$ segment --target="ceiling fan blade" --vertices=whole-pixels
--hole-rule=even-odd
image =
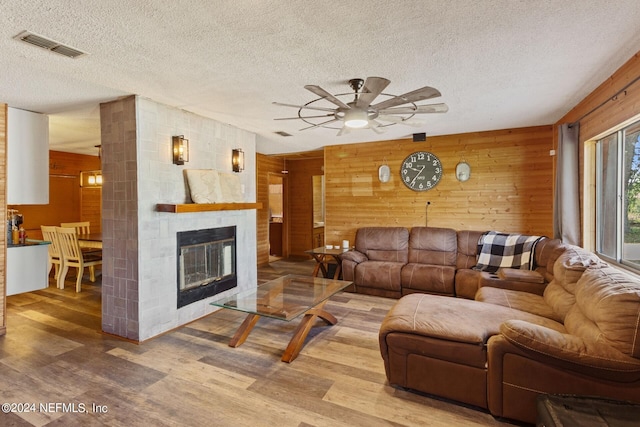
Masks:
[[[438,104],[421,105],[416,108],[410,106],[404,107],[389,108],[378,110],[379,114],[414,114],[437,113],[444,113],[448,111],[448,106],[443,103]]]
[[[372,130],[377,134],[381,134],[386,132],[386,129],[382,126],[383,125],[375,120],[369,120],[369,123],[367,127]]]
[[[339,120],[335,118],[332,119],[321,123],[316,124],[300,129],[300,131],[323,126],[323,125],[337,121]]]
[[[325,114],[325,115],[305,116],[301,117],[304,119],[315,118],[319,118],[330,117],[334,115],[335,114]],[[302,118],[300,117],[289,117],[285,118],[276,118],[273,120],[292,120],[296,119],[299,120]]]
[[[363,87],[359,95],[356,103],[356,107],[363,108],[367,108],[380,93],[390,84],[390,80],[384,78],[376,77],[368,77],[365,82]]]
[[[430,99],[436,97],[441,96],[441,94],[437,89],[427,86],[422,88],[394,97],[372,106],[375,110],[382,110],[388,108],[398,106],[407,103],[417,102],[423,100]]]
[[[350,107],[328,92],[320,87],[316,85],[305,85],[304,88],[334,104],[341,108],[349,109]]]
[[[377,118],[380,120],[395,123],[402,124],[415,127],[419,127],[424,125],[425,124],[417,120],[404,120],[400,117],[391,116],[387,115],[380,114]]]
[[[350,127],[344,126],[338,131],[337,136],[341,136],[341,135],[350,133],[351,131]]]
[[[309,106],[303,105],[298,105],[275,102],[272,102],[272,104],[280,106],[284,106],[297,108],[302,109],[309,109],[314,110],[331,112],[335,112],[335,110],[330,108],[318,107]]]

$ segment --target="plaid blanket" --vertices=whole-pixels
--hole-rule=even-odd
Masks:
[[[495,272],[500,268],[533,269],[533,265],[534,261],[533,252],[538,241],[544,237],[540,236],[532,236],[516,234],[506,234],[493,231],[490,231],[483,234],[478,241],[478,259],[476,264],[473,269],[482,271]]]

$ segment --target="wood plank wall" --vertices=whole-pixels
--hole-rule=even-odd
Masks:
[[[339,244],[345,238],[353,244],[357,228],[369,226],[424,226],[427,220],[426,203],[431,203],[428,209],[428,226],[457,229],[490,230],[552,236],[553,165],[555,157],[549,155],[553,146],[552,125],[545,126],[430,137],[424,142],[401,140],[330,146],[325,147],[325,172],[326,206],[325,235],[327,244]],[[406,188],[399,178],[400,165],[405,157],[414,151],[429,151],[437,155],[443,164],[444,176],[434,189],[424,192],[415,192]],[[455,177],[455,167],[462,158],[471,165],[471,179],[466,182],[458,182]],[[378,168],[385,159],[391,170],[391,180],[387,183],[378,182]]]
[[[281,173],[284,167],[283,158],[276,156],[269,156],[257,153],[256,158],[256,201],[262,203],[262,209],[258,209],[256,214],[257,242],[257,261],[258,265],[269,264],[269,174],[276,174],[284,177],[283,188],[286,188],[286,176]],[[286,245],[283,241],[283,246],[284,256],[288,256]]]
[[[2,215],[4,226],[0,227],[2,231],[2,236],[0,236],[0,335],[6,334],[6,247],[7,243],[6,238],[6,221],[3,220],[6,218],[6,195],[7,189],[6,185],[7,141],[7,104],[0,104],[0,181],[3,185],[0,185],[0,215]]]
[[[344,238],[353,242],[358,227],[381,225],[421,226],[425,224],[426,211],[425,202],[431,201],[428,214],[428,225],[464,229],[490,229],[553,236],[552,213],[555,157],[549,156],[549,150],[557,147],[557,126],[562,123],[572,122],[613,96],[620,89],[640,75],[640,52],[632,58],[553,126],[547,126],[432,137],[422,143],[403,140],[325,147],[326,222],[325,235],[327,244],[339,244]],[[640,113],[640,82],[636,82],[625,92],[581,121],[580,138],[582,142],[611,128]],[[398,180],[399,165],[406,155],[418,150],[429,150],[438,155],[444,166],[445,176],[436,188],[424,193],[408,191]],[[258,201],[268,201],[268,187],[266,170],[269,166],[277,174],[282,168],[282,157],[258,155]],[[268,210],[266,203],[263,212],[258,212],[258,264],[268,263]],[[463,158],[471,164],[472,173],[470,181],[461,184],[455,180],[455,165]],[[377,169],[385,158],[392,171],[392,180],[384,185],[377,180]],[[304,221],[304,213],[294,212]],[[583,160],[581,177],[585,176]]]
[[[13,206],[24,215],[24,227],[29,238],[41,238],[40,225],[58,225],[62,222],[91,221],[91,232],[101,232],[101,188],[80,187],[80,171],[99,170],[101,166],[101,161],[97,156],[93,156],[54,151],[49,152],[49,205],[25,205]]]
[[[314,248],[313,235],[313,192],[312,175],[323,175],[324,158],[319,158],[304,158],[287,160],[288,178],[286,183],[288,190],[288,210],[284,213],[288,218],[287,227],[289,239],[289,256],[311,258],[304,251]]]
[[[101,222],[102,218],[102,186],[96,187],[82,187],[80,193],[80,221],[89,221],[91,225],[91,232],[102,232],[102,226]]]

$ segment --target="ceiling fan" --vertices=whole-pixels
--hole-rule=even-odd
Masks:
[[[448,111],[448,106],[444,103],[424,105],[416,105],[416,102],[442,96],[437,89],[428,86],[397,96],[386,94],[382,92],[389,84],[390,80],[379,77],[368,77],[365,81],[361,79],[352,79],[348,82],[354,93],[346,93],[333,95],[317,85],[306,85],[305,88],[320,97],[302,105],[296,105],[276,102],[272,104],[283,106],[298,108],[298,117],[278,118],[274,120],[287,120],[300,119],[311,125],[301,130],[321,127],[339,129],[338,136],[347,133],[352,129],[368,128],[378,133],[383,133],[384,127],[396,124],[403,124],[411,126],[419,126],[423,124],[410,118],[417,114],[443,113]],[[330,108],[315,104],[325,100],[338,107]],[[314,115],[308,115],[306,110],[322,111],[326,114]],[[339,97],[354,96],[353,102],[343,102]],[[388,98],[373,105],[374,100],[381,95]],[[336,122],[343,122],[340,128],[331,125]]]

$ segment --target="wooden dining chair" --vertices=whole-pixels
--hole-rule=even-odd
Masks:
[[[51,269],[55,264],[55,272],[54,276],[57,282],[62,269],[63,268],[64,260],[62,256],[60,246],[57,235],[55,226],[41,226],[42,236],[43,234],[43,240],[51,242],[48,246],[48,263],[47,276],[49,276]]]
[[[95,282],[95,265],[102,265],[102,258],[101,254],[91,253],[84,253],[80,248],[75,228],[56,227],[57,238],[60,245],[63,261],[63,266],[57,281],[59,289],[64,289],[64,283],[69,267],[77,267],[76,292],[81,292],[81,283],[85,267],[89,267],[90,279],[91,282]]]
[[[79,235],[86,234],[90,234],[90,221],[83,221],[79,222],[73,222],[61,223],[61,227],[66,228],[74,228]],[[101,254],[102,249],[91,246],[85,246],[81,240],[79,244],[81,248],[84,253]]]
[[[90,234],[90,221],[84,221],[80,222],[71,222],[61,223],[60,227],[67,228],[72,228],[76,229],[77,234]]]

